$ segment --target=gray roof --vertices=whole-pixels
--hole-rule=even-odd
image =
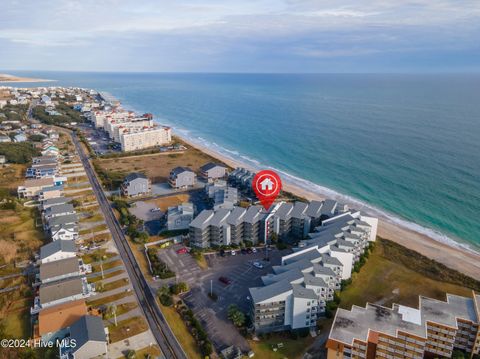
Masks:
[[[317,295],[315,293],[312,289],[308,289],[298,284],[292,284],[293,292],[293,296],[297,298],[301,298],[308,299],[316,300],[317,299]]]
[[[320,217],[321,213],[321,209],[323,205],[323,202],[314,200],[309,203],[306,213],[306,215],[313,218],[317,218]]]
[[[233,225],[239,225],[241,222],[242,224],[243,217],[245,216],[246,210],[245,208],[235,206],[231,212],[229,217],[227,219],[227,223]]]
[[[395,310],[372,304],[367,304],[366,308],[355,306],[352,307],[351,311],[340,308],[337,311],[334,322],[332,326],[329,338],[351,345],[353,344],[354,338],[367,342],[369,330],[380,332],[396,337],[397,333],[397,329],[421,337],[425,338],[425,330],[423,326],[407,321],[403,320],[403,316]]]
[[[40,191],[42,192],[58,191],[57,190],[63,191],[63,185],[56,185],[52,186],[45,187]]]
[[[146,175],[142,173],[134,172],[136,173],[131,173],[126,176],[124,180],[126,182],[130,182],[136,179],[147,179]]]
[[[65,213],[75,212],[73,205],[70,203],[63,203],[65,204],[61,204],[53,206],[50,207],[45,210],[45,215],[47,216],[54,215],[58,214]]]
[[[57,240],[45,245],[40,248],[40,259],[44,259],[55,253],[60,252],[58,251],[76,253],[77,251],[76,247],[75,246],[75,242],[72,240]]]
[[[287,203],[283,202],[285,203],[281,203],[275,213],[275,216],[281,220],[286,220],[289,218],[293,208],[293,204],[291,203]]]
[[[70,327],[70,337],[76,339],[76,346],[73,351],[74,352],[80,348],[89,341],[106,342],[106,338],[105,331],[101,317],[95,316],[87,315],[82,317],[77,321],[73,323]]]
[[[328,199],[323,202],[323,205],[321,209],[321,214],[323,215],[332,216],[334,213],[337,205],[337,201],[329,199]]]
[[[186,172],[194,172],[188,167],[176,167],[172,169],[170,173],[172,176],[176,176],[181,173]]]
[[[77,214],[68,214],[70,215],[66,215],[50,218],[48,221],[48,226],[51,227],[67,224],[77,223],[78,222],[78,218]]]
[[[249,207],[244,217],[244,222],[250,223],[253,224],[257,222],[261,219],[262,213],[262,207],[258,206],[259,205],[255,205]]]
[[[335,277],[336,275],[334,271],[329,267],[324,267],[323,265],[319,264],[315,264],[313,268],[313,273],[314,271],[315,275],[325,275]]]
[[[82,280],[78,277],[73,278],[65,280],[41,285],[39,291],[40,302],[42,305],[46,303],[58,300],[83,293],[83,285]]]
[[[317,251],[318,250],[314,249],[311,250],[304,253],[298,254],[297,255],[287,259],[284,261],[284,265],[287,265],[295,262],[304,260],[320,262],[322,254]]]
[[[210,162],[200,167],[200,170],[205,172],[206,171],[210,170],[216,167],[226,168],[225,167],[225,166],[221,164]]]
[[[326,264],[334,265],[343,266],[343,265],[338,258],[332,256],[328,254],[322,254],[322,262]]]
[[[422,324],[426,321],[431,321],[453,327],[457,327],[457,323],[456,318],[459,318],[471,321],[477,322],[479,319],[476,314],[473,299],[455,295],[447,294],[447,302],[425,297],[420,297],[420,308],[422,316]]]
[[[66,197],[55,197],[57,198],[53,198],[45,200],[42,201],[42,206],[45,207],[56,205],[64,204],[70,201],[70,199]]]
[[[269,285],[275,282],[284,281],[282,280],[287,280],[290,282],[298,280],[302,278],[303,278],[304,274],[298,269],[295,269],[287,271],[277,274],[269,274],[261,277],[262,281],[264,285]]]
[[[213,217],[214,213],[214,211],[210,210],[204,210],[190,223],[190,227],[199,228],[199,229],[203,229],[209,225],[209,220]]]
[[[47,279],[67,274],[74,273],[79,271],[79,261],[77,257],[69,258],[52,262],[44,263],[40,265],[40,280],[43,281]]]
[[[266,286],[260,287],[249,288],[252,299],[254,303],[259,303],[273,297],[292,290],[292,285],[289,280],[283,280]]]
[[[295,218],[302,218],[305,213],[308,206],[309,205],[303,202],[297,202],[299,201],[295,202],[293,209],[291,213],[291,216]]]
[[[226,224],[227,217],[229,216],[230,212],[230,210],[221,208],[215,212],[214,216],[210,219],[210,223],[208,223],[212,226],[218,227],[223,225]]]
[[[305,273],[307,274],[304,274],[304,281],[305,285],[309,285],[319,287],[328,287],[328,285],[322,278],[316,277],[313,275],[309,273]]]

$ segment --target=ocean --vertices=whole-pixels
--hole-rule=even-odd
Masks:
[[[21,84],[15,86],[78,86],[108,92],[123,102],[125,107],[154,114],[158,122],[169,125],[178,133],[233,158],[237,158],[257,167],[271,167],[280,171],[283,178],[322,193],[355,203],[357,207],[373,207],[394,221],[445,242],[452,241],[479,250],[480,246],[480,115],[480,74],[443,74],[439,75],[381,74],[207,74],[16,72],[15,75],[54,79],[58,82]]]

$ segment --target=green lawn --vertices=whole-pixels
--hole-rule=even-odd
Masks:
[[[9,337],[14,338],[28,338],[31,336],[31,332],[30,317],[29,308],[21,311],[12,312],[8,313],[6,317],[1,320],[5,327],[5,332]]]
[[[113,324],[108,327],[110,335],[110,341],[113,343],[127,338],[148,330],[148,325],[145,320],[141,317],[134,317],[118,322],[117,327]]]
[[[166,307],[160,304],[157,298],[157,302],[161,309],[161,310],[174,334],[178,340],[186,354],[188,358],[201,358],[201,354],[199,350],[195,340],[188,330],[184,322],[174,307]]]
[[[134,293],[130,292],[125,291],[113,295],[90,301],[86,302],[87,306],[95,307],[99,307],[99,306],[108,304],[117,300],[133,294]]]
[[[104,263],[102,265],[98,264],[92,266],[92,271],[95,272],[100,272],[102,266],[104,271],[108,269],[116,267],[122,265],[122,261],[118,259],[110,262]]]
[[[453,271],[442,267],[436,268],[437,264],[431,263],[431,261],[414,253],[407,249],[389,241],[378,239],[375,248],[365,264],[358,273],[353,273],[353,281],[341,294],[341,300],[340,307],[350,309],[353,304],[363,306],[368,302],[389,306],[393,303],[398,303],[415,307],[418,305],[418,296],[422,295],[438,299],[445,300],[445,292],[461,295],[470,296],[472,290],[462,285],[469,280]],[[454,282],[448,284],[447,280]]]
[[[104,275],[104,278],[100,277],[102,276],[97,276],[89,278],[88,277],[88,282],[91,283],[95,283],[100,281],[104,279],[110,278],[118,275],[124,272],[124,270],[117,270]]]
[[[97,262],[101,259],[105,260],[112,257],[116,256],[117,254],[109,252],[106,252],[106,249],[99,249],[95,251],[84,255],[82,257],[83,262],[86,264]]]
[[[260,341],[256,341],[250,340],[248,341],[256,358],[268,359],[299,358],[303,357],[304,351],[316,340],[309,335],[304,338],[292,339],[289,334],[271,334],[268,339],[264,339]],[[272,347],[276,347],[279,343],[283,343],[283,347],[273,351]]]
[[[125,286],[129,284],[129,280],[127,278],[123,278],[118,280],[104,284],[101,292],[107,292],[111,290]],[[99,285],[102,286],[102,284]]]

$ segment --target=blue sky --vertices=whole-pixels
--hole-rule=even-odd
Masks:
[[[0,15],[0,69],[9,70],[137,71],[218,72],[480,72],[480,1],[444,0],[274,0],[169,1],[75,0],[2,0]]]

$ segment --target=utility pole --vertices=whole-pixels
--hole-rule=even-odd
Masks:
[[[103,261],[101,258],[100,262],[100,266],[101,270],[102,279],[104,279],[104,274],[103,265]]]
[[[211,298],[213,295],[213,280],[210,280],[210,288],[211,286],[210,290],[211,288],[210,293]]]

